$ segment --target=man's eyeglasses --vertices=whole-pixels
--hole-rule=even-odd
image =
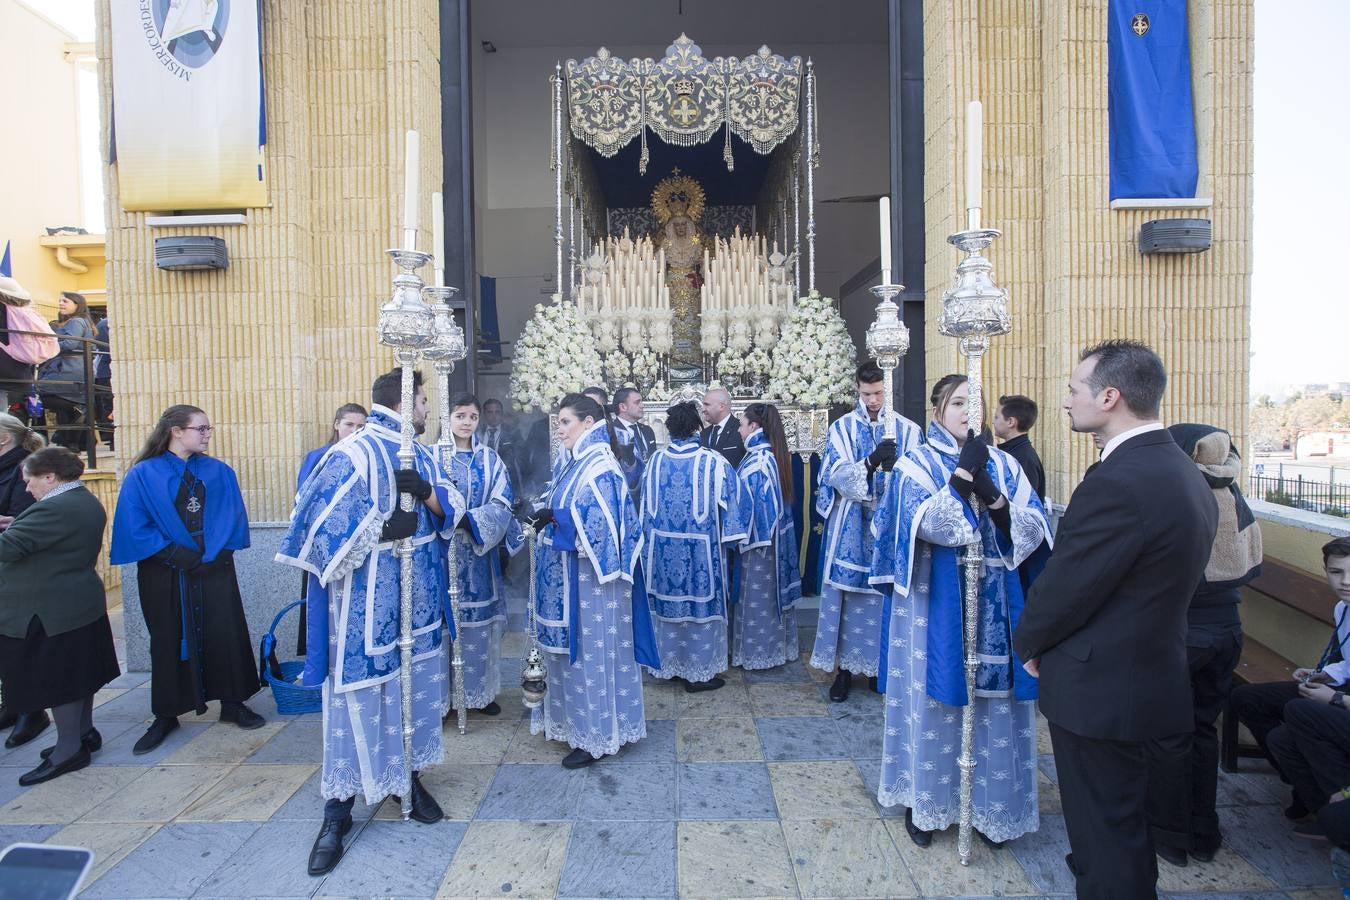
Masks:
[[[198,426],[185,426],[185,430],[193,430],[203,435],[211,434],[215,427],[211,425],[200,425]]]

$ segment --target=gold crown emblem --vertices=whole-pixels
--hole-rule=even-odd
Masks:
[[[694,82],[690,79],[685,78],[674,81],[672,87],[675,93],[679,95],[691,95],[694,91],[695,87]]]

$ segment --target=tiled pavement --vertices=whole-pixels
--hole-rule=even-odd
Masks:
[[[136,758],[129,751],[150,716],[146,675],[126,674],[101,694],[94,718],[106,742],[91,768],[24,791],[16,782],[51,736],[0,756],[0,846],[19,840],[88,846],[98,854],[84,897],[394,897],[471,896],[658,897],[932,897],[1070,894],[1073,882],[1063,862],[1067,844],[1047,738],[1042,734],[1041,829],[995,852],[977,841],[971,867],[958,865],[954,829],[921,851],[906,838],[902,819],[875,804],[881,736],[881,700],[864,688],[841,705],[827,702],[825,676],[797,662],[766,673],[731,672],[727,688],[693,696],[665,684],[647,683],[648,738],[587,769],[569,772],[557,765],[567,749],[528,734],[518,685],[523,634],[507,637],[501,717],[472,716],[465,737],[446,727],[447,762],[423,775],[448,817],[434,827],[402,823],[392,801],[375,810],[358,803],[347,857],[326,879],[309,878],[304,866],[322,808],[316,786],[320,747],[318,715],[279,718],[267,693],[253,704],[270,721],[253,733],[192,716],[156,753]],[[1243,775],[1221,776],[1220,810],[1228,844],[1213,864],[1162,868],[1160,889],[1169,895],[1220,898],[1337,898],[1325,845],[1294,838],[1280,811],[1286,793],[1274,777],[1247,760]]]

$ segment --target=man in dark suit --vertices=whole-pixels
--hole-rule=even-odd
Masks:
[[[520,453],[521,447],[521,438],[518,430],[503,421],[503,406],[500,400],[491,397],[482,403],[482,419],[477,434],[478,440],[498,453],[506,467],[512,482],[512,489],[519,495],[523,488]]]
[[[1146,815],[1148,776],[1147,742],[1175,743],[1177,752],[1186,753],[1193,724],[1185,642],[1188,603],[1203,575],[1217,529],[1218,509],[1204,477],[1157,419],[1167,374],[1159,357],[1141,342],[1108,341],[1084,351],[1070,379],[1065,407],[1075,432],[1092,432],[1102,444],[1102,453],[1075,492],[1057,534],[1053,554],[1031,591],[1014,634],[1014,647],[1030,673],[1040,676],[1040,708],[1048,720],[1072,852],[1066,860],[1075,874],[1080,898],[1134,898],[1155,896],[1157,867]]]
[[[641,421],[645,414],[642,397],[637,388],[624,386],[614,393],[615,416],[613,422],[616,440],[621,452],[620,462],[635,503],[640,499],[640,486],[646,463],[657,448],[654,430]]]
[[[715,450],[723,455],[734,468],[738,466],[746,452],[739,430],[740,423],[736,416],[731,413],[731,399],[729,394],[724,388],[712,388],[705,395],[702,402],[703,420],[709,424],[700,433],[700,446]]]

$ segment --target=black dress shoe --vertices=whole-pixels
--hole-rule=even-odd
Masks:
[[[23,745],[33,740],[49,727],[51,721],[45,710],[34,713],[24,713],[19,715],[17,722],[4,745],[6,749],[13,749]]]
[[[829,690],[829,696],[831,701],[836,702],[844,702],[848,697],[850,692],[852,681],[852,677],[851,672],[841,669],[837,675]]]
[[[905,826],[910,838],[916,846],[926,849],[931,845],[932,839],[932,832],[920,829],[914,824],[911,809],[906,809]]]
[[[1080,877],[1080,873],[1075,864],[1073,853],[1071,852],[1065,855],[1065,863],[1070,872],[1076,877],[1074,878]]]
[[[595,760],[588,751],[581,749],[573,749],[562,761],[562,766],[567,769],[578,769],[592,764]]]
[[[708,680],[700,682],[691,682],[685,679],[685,691],[689,693],[696,693],[716,690],[724,686],[726,682],[721,676],[715,676]]]
[[[1198,862],[1206,863],[1212,862],[1217,854],[1220,845],[1211,848],[1205,847],[1196,848],[1194,847],[1188,851],[1190,858]]]
[[[26,773],[19,778],[19,785],[26,787],[46,782],[62,775],[82,769],[88,766],[91,761],[91,753],[82,746],[73,756],[58,764],[53,765],[49,758],[42,761],[38,767]]]
[[[307,871],[310,876],[322,876],[332,871],[344,855],[342,839],[353,827],[353,819],[350,814],[341,820],[325,820],[313,845],[309,858]]]
[[[91,753],[91,754],[100,750],[102,746],[102,740],[101,735],[96,728],[92,728],[81,736],[81,745]],[[45,759],[49,758],[56,748],[54,746],[43,749],[40,753],[41,758]]]
[[[493,701],[478,711],[482,714],[489,716],[496,716],[500,714],[502,710],[501,706],[495,701]]]
[[[1158,843],[1155,847],[1155,853],[1157,857],[1170,864],[1177,867],[1186,867],[1188,863],[1188,859],[1187,852],[1182,849]]]
[[[177,717],[165,717],[157,716],[149,728],[135,744],[133,750],[133,755],[142,755],[150,753],[155,749],[166,739],[169,734],[178,729],[179,725]]]
[[[878,676],[869,676],[868,681],[869,690],[874,693],[883,693],[879,690],[878,683]]]
[[[220,714],[219,721],[223,723],[232,723],[244,730],[252,730],[262,727],[265,723],[265,719],[250,709],[242,702],[228,702],[222,701],[220,708]]]
[[[444,818],[443,810],[421,783],[419,773],[415,771],[412,775],[412,798],[410,818],[422,824],[433,824]],[[401,797],[397,795],[391,795],[395,801],[401,804]]]
[[[1312,813],[1295,793],[1290,804],[1284,811],[1285,818],[1296,821],[1308,817]]]

